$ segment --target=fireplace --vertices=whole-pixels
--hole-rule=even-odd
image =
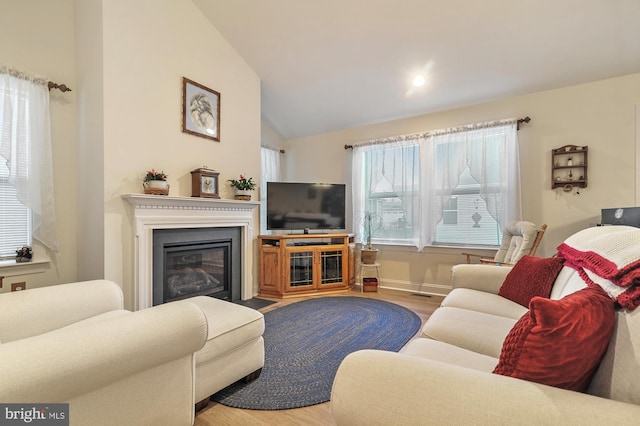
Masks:
[[[190,197],[158,196],[142,194],[125,194],[121,196],[132,206],[132,216],[134,255],[134,273],[133,288],[125,290],[133,296],[131,301],[125,302],[135,310],[144,309],[154,305],[153,283],[154,279],[154,264],[153,255],[154,235],[157,230],[175,230],[198,229],[202,232],[207,229],[238,228],[240,233],[240,243],[236,246],[241,253],[239,262],[232,261],[233,267],[241,268],[239,275],[239,290],[235,294],[234,279],[230,283],[232,296],[244,300],[252,298],[254,293],[253,259],[254,243],[254,210],[259,206],[259,202]],[[233,252],[237,248],[234,243]]]
[[[219,227],[216,228],[166,229],[157,229],[153,231],[153,304],[156,305],[195,296],[205,295],[231,301],[240,300],[241,290],[241,230],[237,227]]]

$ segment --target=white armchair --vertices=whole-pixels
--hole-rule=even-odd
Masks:
[[[190,425],[194,419],[194,353],[204,346],[207,336],[207,320],[200,307],[188,302],[175,302],[132,313],[123,309],[122,292],[117,284],[104,280],[97,280],[0,294],[0,401],[7,403],[69,403],[70,425]]]

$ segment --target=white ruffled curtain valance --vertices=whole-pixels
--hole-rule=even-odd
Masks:
[[[36,76],[10,68],[0,66],[0,155],[6,162],[9,173],[9,181],[16,189],[17,197],[20,202],[31,210],[33,217],[33,237],[53,251],[58,251],[55,211],[50,121],[48,79]]]
[[[519,122],[521,121],[528,122],[528,116],[527,119],[519,119],[513,118],[463,125],[449,128],[432,130],[425,132],[394,136],[385,138],[379,138],[362,141],[352,146],[353,148],[381,144],[381,145],[393,142],[399,142],[425,140],[430,137],[471,131],[473,130],[486,129],[509,125],[513,125],[516,130]]]

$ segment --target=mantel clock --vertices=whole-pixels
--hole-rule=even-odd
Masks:
[[[219,198],[219,173],[213,170],[208,169],[205,167],[191,171],[192,177],[192,197],[198,197]]]

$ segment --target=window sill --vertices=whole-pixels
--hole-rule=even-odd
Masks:
[[[14,260],[0,260],[0,275],[5,277],[41,273],[48,269],[50,263],[50,259],[37,259],[30,262],[17,262]]]
[[[485,246],[474,246],[452,245],[427,245],[422,250],[418,250],[415,245],[410,244],[388,243],[374,243],[373,246],[383,248],[386,250],[404,252],[438,253],[449,254],[453,252],[459,253],[465,251],[473,251],[479,253],[485,252],[493,256],[500,246],[491,247]]]

